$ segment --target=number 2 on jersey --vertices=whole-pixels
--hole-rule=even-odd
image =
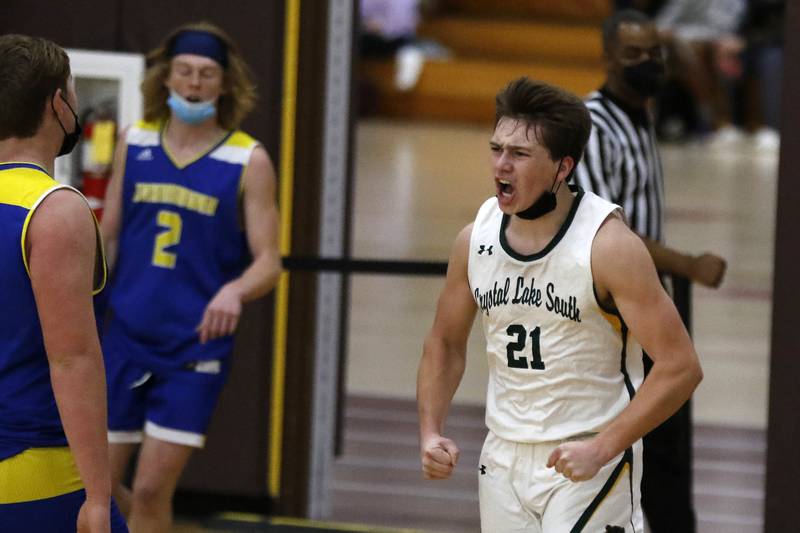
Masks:
[[[517,324],[511,324],[506,331],[509,336],[516,336],[516,341],[509,342],[506,348],[508,362],[508,366],[512,368],[530,368],[534,370],[544,370],[545,366],[542,360],[540,349],[540,329],[538,326],[528,334],[524,326]],[[527,337],[530,337],[531,341],[532,360],[529,367],[528,359],[525,355],[517,356],[515,352],[524,351],[526,343]]]
[[[162,210],[158,212],[156,220],[158,226],[166,229],[158,233],[155,240],[152,260],[152,264],[159,267],[173,269],[176,263],[177,254],[173,252],[165,250],[166,248],[177,244],[180,242],[182,230],[182,220],[179,214],[175,212],[166,210]]]

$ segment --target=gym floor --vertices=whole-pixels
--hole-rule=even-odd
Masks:
[[[668,246],[690,253],[714,252],[728,259],[728,272],[721,289],[693,288],[693,337],[706,377],[694,396],[695,496],[699,533],[743,533],[761,530],[768,389],[769,349],[777,153],[758,151],[747,140],[723,147],[693,143],[661,146],[666,182],[666,238]],[[347,396],[344,455],[336,462],[331,518],[339,522],[373,524],[365,530],[380,531],[380,527],[411,528],[421,531],[477,532],[477,480],[473,468],[483,438],[482,413],[486,384],[486,365],[479,328],[472,330],[467,367],[448,426],[464,450],[460,472],[446,483],[424,482],[419,473],[414,399],[416,371],[423,339],[431,324],[442,277],[363,275],[352,276],[347,374]],[[495,193],[489,165],[489,127],[368,120],[358,123],[355,165],[355,197],[353,229],[353,256],[357,258],[446,261],[455,235],[472,219],[483,200]],[[179,521],[176,532],[244,530],[245,524]],[[272,526],[252,524],[247,529],[278,531]]]

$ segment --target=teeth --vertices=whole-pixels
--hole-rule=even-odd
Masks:
[[[504,185],[510,185],[510,182],[505,180],[501,180],[503,179],[497,181],[500,181],[498,182]]]

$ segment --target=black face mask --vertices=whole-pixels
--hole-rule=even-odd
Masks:
[[[653,59],[649,59],[623,68],[623,79],[630,87],[643,97],[649,97],[655,95],[664,84],[666,71],[664,64]]]
[[[560,184],[556,188],[556,181],[558,173],[561,167],[561,160],[559,160],[559,165],[554,180],[553,186],[550,191],[545,192],[529,207],[519,212],[515,213],[516,216],[526,220],[533,220],[553,211],[557,207],[556,193]]]
[[[82,132],[82,128],[76,114],[62,94],[61,98],[66,104],[74,116],[75,126],[73,132],[68,133],[61,122],[54,108],[52,100],[51,101],[51,107],[56,114],[56,118],[64,134],[64,138],[62,144],[56,157],[59,157],[68,154],[73,150],[80,138]]]

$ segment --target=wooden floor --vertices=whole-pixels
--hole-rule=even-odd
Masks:
[[[337,461],[333,497],[335,520],[454,533],[479,532],[477,465],[481,446],[486,432],[483,420],[483,407],[457,405],[448,421],[449,436],[459,444],[462,453],[456,473],[450,480],[434,482],[422,480],[418,458],[416,409],[413,401],[370,397],[349,396],[346,412],[344,455]],[[695,428],[694,449],[694,481],[699,533],[753,533],[761,530],[763,497],[765,438],[764,431],[718,426],[701,425]]]
[[[344,527],[332,531],[384,531],[388,528],[428,532],[466,533],[479,531],[477,464],[485,433],[482,406],[457,405],[453,408],[448,423],[449,436],[458,442],[462,453],[459,465],[453,477],[446,481],[431,482],[422,479],[418,458],[416,409],[413,401],[351,395],[346,404],[344,453],[335,464],[332,499],[333,511],[330,520],[337,523],[361,525],[358,530]],[[695,427],[694,450],[694,481],[699,533],[754,533],[762,530],[765,439],[763,430],[701,425]],[[262,523],[215,519],[201,523],[184,518],[174,530],[179,533],[198,533],[202,531],[277,531]]]
[[[694,339],[706,376],[694,397],[695,431],[695,497],[700,533],[752,533],[761,531],[763,497],[777,154],[758,152],[745,142],[724,150],[699,144],[662,146],[666,180],[666,232],[668,245],[689,252],[715,251],[729,260],[729,274],[720,290],[694,289]],[[442,278],[359,275],[352,276],[347,375],[347,398],[344,454],[336,463],[332,520],[433,531],[469,532],[478,530],[476,463],[484,432],[482,412],[486,386],[486,363],[480,331],[475,327],[469,343],[468,364],[447,429],[464,451],[458,472],[450,482],[424,482],[419,472],[416,417],[413,405],[416,372],[422,341],[431,323]],[[352,255],[359,258],[446,260],[457,232],[473,219],[479,204],[494,192],[489,169],[488,128],[371,120],[358,124]],[[178,532],[226,531],[215,525],[183,521]]]
[[[693,338],[706,375],[695,395],[695,420],[701,424],[766,429],[777,154],[758,152],[746,142],[722,150],[698,144],[661,146],[665,175],[667,245],[688,253],[712,251],[728,259],[728,276],[719,290],[697,287],[693,292]],[[483,201],[495,193],[489,165],[489,128],[378,121],[361,122],[357,137],[353,256],[373,258],[447,260],[454,237],[474,216]],[[354,394],[413,398],[416,370],[423,339],[432,322],[436,301],[443,282],[441,278],[357,275],[352,277],[347,382],[348,391]],[[455,399],[463,404],[483,404],[487,370],[480,329],[473,328],[465,377]]]
[[[746,141],[734,147],[712,147],[701,143],[662,146],[666,195],[666,236],[668,245],[692,254],[711,250],[727,258],[730,270],[720,290],[694,288],[694,339],[706,376],[694,397],[695,439],[695,498],[700,533],[761,532],[769,358],[769,342],[777,153],[758,152]],[[452,482],[424,483],[419,474],[416,422],[412,404],[421,343],[431,323],[442,280],[438,278],[359,275],[352,277],[347,382],[349,394],[345,455],[338,464],[334,512],[336,518],[437,531],[477,531],[477,481],[473,469],[484,433],[481,415],[486,389],[486,364],[480,328],[474,328],[469,344],[467,370],[455,398],[458,408],[447,424],[453,436],[460,437],[465,454],[460,471]],[[356,163],[354,250],[355,257],[446,260],[457,232],[473,219],[478,206],[493,193],[488,153],[489,128],[372,120],[359,124]]]

